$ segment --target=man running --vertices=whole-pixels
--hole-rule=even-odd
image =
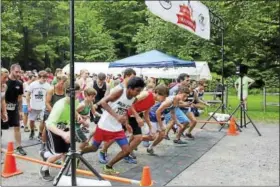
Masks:
[[[112,92],[114,92],[114,90],[122,89],[122,87],[125,87],[126,89],[129,80],[134,77],[136,76],[136,72],[132,68],[128,68],[126,69],[125,70],[123,74],[124,78],[125,79],[121,79],[124,80],[117,86],[112,89]],[[103,147],[102,149],[99,153],[98,158],[100,163],[105,164],[109,161],[108,157],[107,156],[107,151],[110,146],[114,143],[114,140],[106,142],[105,142]],[[95,107],[98,108],[98,106]],[[124,127],[123,127],[124,129],[126,128]],[[100,107],[100,104],[99,105]]]
[[[67,153],[70,146],[70,88],[67,88],[66,93],[66,97],[63,98],[57,101],[52,108],[51,112],[46,122],[47,137],[47,142],[49,150],[51,153],[48,158],[44,158],[44,162],[45,161],[49,163],[53,163],[60,159],[65,160],[65,154]],[[39,174],[44,181],[51,181],[55,178],[49,174],[49,167],[45,165],[41,167]],[[76,98],[80,95],[80,86],[76,82],[74,89]],[[83,123],[83,121],[76,111],[76,117],[79,123]],[[78,100],[75,100],[75,106],[78,106]]]
[[[163,102],[169,94],[169,88],[163,85],[159,85],[155,88],[154,92],[148,91],[143,91],[136,97],[137,101],[128,111],[129,120],[129,124],[132,128],[133,134],[130,138],[130,144],[131,150],[133,150],[137,148],[139,144],[143,141],[147,141],[151,140],[150,136],[144,135],[143,137],[141,128],[144,124],[142,117],[148,122],[147,118],[149,118],[149,111],[151,107],[156,103],[154,102]],[[138,163],[133,159],[137,159],[136,158],[132,151],[130,156],[125,157],[125,161],[128,163]],[[139,113],[139,115],[135,115],[135,113]],[[151,132],[152,128],[150,127],[149,127]]]
[[[115,140],[122,149],[110,162],[103,167],[103,172],[110,175],[116,175],[120,173],[113,169],[114,164],[115,164],[122,159],[131,152],[129,144],[122,126],[125,124],[128,128],[127,117],[127,111],[132,105],[134,101],[136,96],[143,90],[144,86],[144,82],[141,78],[137,77],[133,77],[128,81],[127,88],[121,85],[114,89],[115,90],[106,97],[99,102],[105,111],[103,113],[97,127],[96,131],[94,135],[93,141],[91,146],[88,146],[82,150],[82,153],[95,152],[99,147],[102,141],[106,141]]]

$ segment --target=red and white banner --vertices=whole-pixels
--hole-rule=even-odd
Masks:
[[[173,23],[205,39],[210,39],[210,24],[209,9],[203,4],[199,1],[182,1],[160,0],[146,0],[145,2],[149,10],[154,14],[158,16],[162,19],[169,22]]]

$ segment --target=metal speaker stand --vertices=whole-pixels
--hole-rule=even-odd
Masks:
[[[247,112],[245,108],[243,97],[243,76],[241,72],[240,77],[240,81],[241,79],[240,84],[241,87],[240,92],[240,103],[236,108],[232,114],[230,115],[230,119],[238,110],[239,108],[240,110],[240,128],[243,128],[243,121],[244,123],[244,127],[247,128],[247,125],[251,123],[255,129],[259,136],[261,136],[261,134],[252,120]],[[219,131],[221,131],[224,127],[226,125],[223,125]],[[248,117],[248,123],[247,121],[246,117],[247,119]],[[237,126],[239,125],[235,122]]]
[[[64,164],[62,168],[54,180],[53,185],[56,186],[64,173],[70,175],[69,172],[71,166],[71,182],[72,186],[77,186],[76,169],[76,159],[79,159],[99,180],[104,180],[102,176],[84,159],[80,153],[76,152],[75,133],[75,88],[74,57],[74,0],[71,0],[70,3],[70,123],[71,143],[70,150],[66,156],[66,159]]]

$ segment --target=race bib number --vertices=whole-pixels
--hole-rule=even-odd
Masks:
[[[124,115],[125,114],[127,110],[123,108],[117,108],[116,113],[119,115]]]
[[[12,103],[7,103],[6,105],[6,109],[10,111],[14,111],[16,107],[16,104]]]
[[[65,130],[67,128],[66,125],[67,124],[62,123],[58,123],[57,126],[57,128],[61,130]]]

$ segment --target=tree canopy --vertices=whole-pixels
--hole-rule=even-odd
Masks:
[[[111,61],[124,58],[145,51],[156,49],[186,60],[207,61],[212,72],[221,74],[221,33],[215,26],[211,26],[211,37],[209,41],[202,39],[170,23],[164,21],[154,15],[147,10],[144,1],[103,1],[77,1],[75,5],[75,60],[84,62],[103,61]],[[40,1],[3,1],[2,3],[1,40],[1,57],[2,63],[6,68],[12,63],[20,63],[25,70],[37,68],[38,69],[49,67],[53,68],[62,67],[69,62],[69,2],[48,0]],[[224,48],[225,52],[225,77],[229,77],[235,74],[235,61],[239,59],[250,67],[249,76],[267,85],[279,86],[280,41],[279,14],[279,1],[202,1],[214,12],[222,17],[225,22]]]

